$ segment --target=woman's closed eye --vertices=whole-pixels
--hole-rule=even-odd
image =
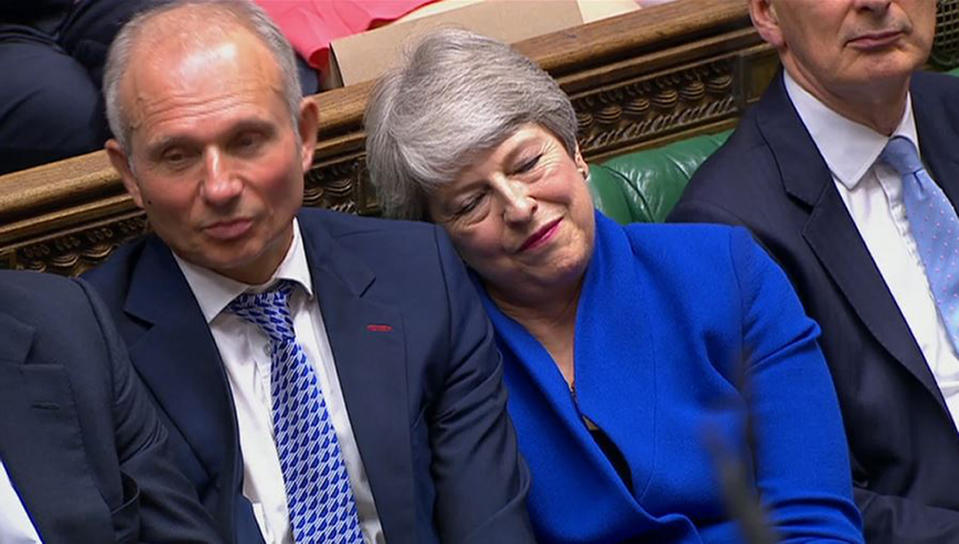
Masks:
[[[514,170],[514,174],[520,174],[527,173],[535,168],[544,154],[540,153],[536,155],[520,162],[520,163]]]
[[[488,192],[484,190],[473,194],[468,197],[459,204],[453,214],[454,218],[459,218],[467,216],[478,210],[480,206],[485,199]]]

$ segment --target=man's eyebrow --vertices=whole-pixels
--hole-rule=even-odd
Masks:
[[[265,120],[252,118],[250,119],[243,119],[237,122],[230,130],[228,134],[235,135],[250,131],[267,133],[271,134],[275,132],[276,128],[274,124]]]
[[[227,139],[243,133],[252,131],[273,134],[277,130],[273,123],[265,120],[252,118],[240,120],[230,128],[226,135]],[[194,139],[184,135],[162,136],[146,145],[147,153],[152,154],[160,153],[165,150],[174,147],[183,147],[192,145],[195,141]]]
[[[175,147],[182,147],[190,145],[193,141],[193,140],[185,136],[173,135],[175,136],[166,136],[147,143],[146,148],[147,154],[151,155],[155,155],[163,152],[164,150]]]

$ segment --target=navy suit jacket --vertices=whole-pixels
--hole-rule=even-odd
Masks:
[[[821,323],[821,343],[837,389],[851,452],[857,502],[863,513],[868,542],[959,542],[959,436],[933,375],[835,187],[830,172],[787,96],[781,75],[773,81],[759,103],[747,111],[733,135],[696,173],[669,220],[717,222],[747,226],[789,275],[809,314]],[[919,72],[912,77],[911,95],[923,160],[954,206],[959,202],[959,78]]]
[[[514,430],[505,411],[506,393],[501,381],[502,363],[494,345],[491,327],[462,265],[442,231],[432,225],[365,218],[321,210],[303,210],[298,217],[316,296],[321,309],[353,430],[362,457],[386,539],[391,543],[424,543],[437,541],[522,542],[532,538],[524,503],[529,487],[528,471],[518,455]],[[241,543],[262,541],[248,500],[242,496],[242,462],[231,392],[213,337],[188,285],[167,246],[154,235],[123,249],[87,277],[102,293],[130,349],[132,361],[168,420],[181,469],[188,475],[225,536]]]
[[[0,459],[44,543],[163,542],[219,542],[212,520],[202,507],[188,481],[177,471],[167,445],[167,435],[145,390],[133,374],[124,350],[105,309],[82,282],[33,273],[0,271]]]

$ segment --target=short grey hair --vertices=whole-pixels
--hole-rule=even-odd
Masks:
[[[225,35],[229,30],[240,27],[249,31],[263,43],[272,55],[280,70],[284,98],[295,128],[297,122],[300,103],[302,96],[293,49],[278,27],[262,9],[248,0],[184,0],[168,1],[162,0],[152,7],[138,14],[123,26],[110,46],[104,71],[103,92],[108,122],[114,137],[127,155],[131,154],[130,139],[132,129],[128,112],[119,95],[120,87],[127,70],[135,48],[139,40],[157,17],[176,10],[183,9],[182,17],[189,22],[182,33],[168,38],[180,40],[199,40],[207,36],[219,34]]]
[[[392,218],[425,219],[427,214],[427,198],[436,188],[451,181],[482,152],[493,149],[525,124],[536,124],[552,132],[563,144],[571,157],[575,155],[577,124],[575,112],[568,97],[551,77],[528,58],[501,42],[466,30],[448,28],[431,32],[416,45],[403,64],[386,73],[375,85],[365,112],[367,166],[384,214]]]

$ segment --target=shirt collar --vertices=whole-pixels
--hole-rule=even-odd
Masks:
[[[911,102],[911,96],[907,94],[905,110],[898,126],[892,136],[887,137],[866,126],[851,120],[830,109],[798,84],[784,70],[784,81],[787,94],[806,128],[834,177],[849,190],[853,190],[876,160],[891,137],[898,136],[907,137],[919,150],[919,142]]]
[[[212,322],[237,296],[247,291],[256,292],[265,290],[279,280],[290,280],[300,285],[312,300],[313,295],[311,278],[298,222],[294,217],[293,222],[293,240],[283,260],[269,280],[261,285],[249,285],[226,277],[207,268],[185,261],[174,253],[174,257],[185,277],[193,293],[208,324]]]

